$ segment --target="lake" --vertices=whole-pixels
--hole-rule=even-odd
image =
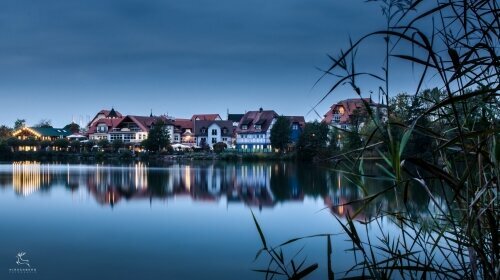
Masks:
[[[122,166],[25,163],[0,164],[0,279],[264,279],[264,275],[252,270],[266,268],[268,259],[263,256],[254,261],[257,252],[262,246],[251,212],[256,216],[269,244],[276,245],[295,237],[324,233],[339,234],[341,229],[334,215],[344,221],[346,213],[355,211],[354,206],[335,206],[360,198],[363,192],[338,173],[328,168],[311,165],[287,163],[181,163],[152,166],[139,163]],[[318,263],[319,267],[309,279],[327,278],[326,238],[312,238],[292,246],[285,251],[285,257],[290,258],[300,251],[296,258],[299,263],[306,257],[306,264]],[[345,235],[334,235],[332,239],[333,249],[332,260],[333,270],[341,275],[352,265],[352,256],[344,251],[352,247]],[[375,216],[378,206],[388,210],[397,207],[398,199],[389,195],[382,198],[359,214],[357,219],[368,219]],[[416,192],[415,212],[427,210],[427,199]],[[28,260],[32,271],[14,269],[28,269],[28,265],[16,264],[17,254],[24,252],[20,260]],[[382,220],[383,229],[389,231],[396,231],[392,221]],[[370,186],[372,193],[384,187],[384,182],[373,182]]]

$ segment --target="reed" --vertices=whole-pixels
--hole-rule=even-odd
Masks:
[[[493,0],[368,0],[380,4],[387,23],[385,29],[369,33],[354,41],[337,56],[329,56],[332,65],[323,71],[322,79],[333,77],[333,85],[320,102],[336,92],[341,85],[348,84],[359,97],[366,97],[357,80],[363,75],[381,82],[378,93],[388,107],[389,120],[385,123],[365,104],[368,115],[374,125],[374,130],[365,136],[362,147],[335,156],[336,168],[340,170],[365,193],[365,197],[356,203],[366,206],[388,191],[396,193],[402,198],[397,208],[392,211],[379,211],[378,216],[370,221],[355,221],[361,209],[350,214],[345,221],[336,218],[353,246],[353,268],[341,273],[345,277],[384,279],[400,278],[407,279],[500,279],[500,270],[498,181],[500,173],[500,115],[499,78],[500,62],[498,56],[500,25],[499,3]],[[391,91],[391,73],[395,60],[408,62],[419,82],[411,96],[421,104],[411,120],[399,120],[393,107],[395,93]],[[386,45],[382,54],[385,58],[382,73],[359,72],[355,61],[359,47],[373,37],[381,37]],[[412,187],[427,193],[429,205],[433,205],[425,217],[409,215],[408,189]],[[374,151],[384,160],[376,165],[382,175],[366,174],[365,156]],[[385,180],[388,186],[379,193],[368,193],[365,180],[367,176]],[[393,220],[400,230],[396,237],[385,233],[379,221],[383,217]],[[379,232],[377,243],[370,239],[368,225]],[[435,84],[438,90],[425,91],[421,88],[425,84]],[[449,194],[440,199],[435,196],[437,189]],[[429,153],[419,153],[424,147]],[[329,239],[331,235],[322,236]]]

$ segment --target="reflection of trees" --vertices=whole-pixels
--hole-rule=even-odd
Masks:
[[[405,188],[399,189],[394,188],[378,196],[372,202],[356,202],[391,187],[393,182],[373,179],[371,176],[363,177],[350,175],[339,172],[334,174],[332,179],[333,185],[329,188],[329,192],[325,199],[325,204],[333,214],[339,217],[344,217],[349,214],[352,219],[355,215],[357,220],[368,220],[375,217],[381,213],[392,213],[397,212],[402,213],[406,213],[411,217],[423,219],[436,207],[430,200],[426,192],[422,190],[421,186],[415,183],[409,183]],[[439,201],[442,194],[436,186],[433,188],[434,194]]]

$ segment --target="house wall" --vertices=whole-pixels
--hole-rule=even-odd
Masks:
[[[267,131],[263,131],[260,133],[256,133],[238,134],[236,140],[236,149],[247,152],[271,152],[272,148],[270,138],[271,130],[275,123],[277,119],[273,119],[273,120]]]
[[[208,144],[212,149],[214,144],[220,142],[224,142],[227,146],[228,147],[232,147],[232,144],[233,138],[228,136],[222,136],[222,129],[218,124],[214,123],[207,128],[207,135],[199,136],[196,137],[196,144],[197,146],[201,146],[202,140],[204,137],[206,140],[206,144]],[[213,130],[215,130],[215,135],[213,134]]]

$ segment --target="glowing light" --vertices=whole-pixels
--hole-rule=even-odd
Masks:
[[[46,169],[40,163],[34,162],[14,162],[12,166],[13,166],[13,177],[12,182],[13,188],[15,192],[24,196],[27,196],[40,189],[41,185],[45,184],[50,182],[50,175]]]

